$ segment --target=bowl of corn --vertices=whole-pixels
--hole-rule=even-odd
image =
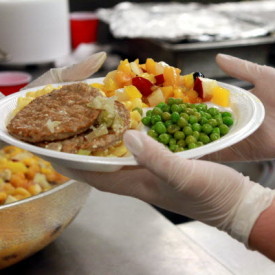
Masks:
[[[0,143],[0,219],[1,223],[0,228],[0,270],[12,265],[28,257],[47,246],[50,243],[55,240],[74,219],[87,199],[91,187],[86,184],[71,180],[61,175],[54,170],[50,163],[36,156],[29,152],[14,146]]]

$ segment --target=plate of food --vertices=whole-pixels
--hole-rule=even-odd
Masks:
[[[166,146],[173,152],[185,158],[198,158],[230,146],[244,139],[256,130],[261,124],[265,116],[264,106],[258,98],[246,90],[205,77],[202,73],[198,72],[182,75],[180,69],[170,66],[163,62],[157,62],[149,57],[144,64],[137,60],[130,62],[126,59],[121,61],[116,69],[110,72],[103,78],[88,79],[80,82],[52,84],[28,89],[1,99],[0,110],[0,139],[15,146],[22,148],[42,157],[59,166],[89,171],[112,172],[120,169],[124,166],[131,166],[138,165],[136,161],[123,143],[123,135],[129,128],[143,131]]]

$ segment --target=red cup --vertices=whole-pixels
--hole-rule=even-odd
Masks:
[[[4,72],[0,72],[0,92],[5,95],[9,95],[18,91],[25,86],[30,82],[32,78],[30,74],[24,72],[16,71],[2,71]]]
[[[97,41],[97,37],[98,19],[95,13],[91,12],[74,12],[70,14],[70,16],[71,36],[72,44],[72,48],[75,49],[79,44],[84,43],[93,43]]]

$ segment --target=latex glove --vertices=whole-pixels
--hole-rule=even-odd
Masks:
[[[130,130],[124,136],[124,141],[127,146],[135,156],[138,162],[143,167],[133,168],[129,167],[114,173],[103,173],[87,172],[76,170],[71,170],[67,176],[76,177],[100,190],[135,197],[149,203],[160,207],[203,222],[216,227],[224,231],[228,232],[231,236],[248,245],[248,239],[251,229],[261,212],[270,205],[275,196],[275,192],[265,188],[249,180],[249,179],[233,169],[223,165],[201,160],[187,160],[171,152],[164,146],[142,132]]]
[[[23,89],[35,87],[42,85],[58,83],[62,82],[79,81],[86,79],[90,76],[98,71],[106,59],[107,56],[105,52],[100,52],[95,54],[94,54],[89,57],[80,63],[71,65],[71,66],[59,68],[53,68],[23,88]]]
[[[273,159],[275,156],[275,129],[273,125],[275,124],[275,89],[274,91],[275,83],[275,69],[271,67],[258,65],[257,64],[242,60],[231,56],[218,54],[216,60],[221,69],[229,75],[236,78],[252,83],[255,87],[250,91],[254,94],[261,100],[265,107],[266,115],[263,124],[259,127],[257,131],[241,142],[238,143],[229,148],[207,156],[203,158],[205,159],[219,161],[246,161],[257,160],[255,161]]]

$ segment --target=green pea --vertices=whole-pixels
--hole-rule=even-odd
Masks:
[[[146,116],[151,116],[152,114],[152,110],[148,110],[146,113]]]
[[[212,115],[210,113],[206,112],[205,112],[201,115],[203,116],[208,119],[208,120],[212,118]]]
[[[184,139],[185,137],[185,136],[184,132],[180,131],[176,131],[174,134],[174,138],[177,140]]]
[[[215,118],[217,122],[217,126],[221,125],[222,123],[223,125],[223,120],[221,114],[214,116],[214,120]]]
[[[164,122],[165,126],[168,127],[168,126],[173,124],[174,123],[170,120],[168,120]]]
[[[210,142],[210,140],[209,136],[204,133],[200,133],[199,139],[198,140],[202,142],[204,144],[206,144]]]
[[[181,139],[177,141],[177,145],[180,147],[185,148],[186,144],[185,140],[183,139]]]
[[[173,152],[176,152],[178,150],[179,146],[176,144],[172,144],[174,145],[169,145],[169,149]]]
[[[161,115],[163,113],[162,109],[158,107],[154,107],[154,109],[152,111],[152,115]]]
[[[225,112],[227,111],[221,113],[222,117],[232,117],[232,114],[229,112]]]
[[[208,120],[208,125],[209,123],[212,127],[216,127],[218,124],[217,120],[213,118],[212,118]]]
[[[153,138],[155,138],[155,140],[158,136],[158,134],[156,133],[157,132],[151,129],[146,133]]]
[[[169,143],[171,136],[170,135],[166,133],[163,133],[159,135],[158,140],[162,143],[166,145]]]
[[[200,132],[198,131],[193,131],[193,134],[192,134],[197,140],[199,138]]]
[[[198,123],[193,123],[195,124],[191,124],[193,125],[191,126],[193,131],[197,131],[200,132],[201,130],[201,125]]]
[[[170,112],[170,105],[166,104],[165,105],[164,104],[162,108],[161,108],[163,112]]]
[[[185,140],[186,144],[195,143],[197,142],[197,139],[192,135],[190,135],[186,137]]]
[[[171,106],[171,110],[170,108],[171,112],[176,112],[180,113],[181,108],[180,107],[178,104],[174,104],[172,105]]]
[[[189,115],[193,115],[195,112],[195,110],[189,107],[190,108],[186,108],[185,112]]]
[[[173,112],[171,115],[171,119],[173,123],[175,123],[179,120],[180,116],[178,112]]]
[[[182,103],[181,105],[180,103],[181,112],[185,112],[186,108],[187,108],[186,105],[187,104]]]
[[[155,130],[158,134],[162,134],[167,132],[167,130],[165,124],[162,122],[160,121],[156,123],[155,126]]]
[[[175,132],[180,130],[179,126],[175,125],[176,124],[172,124],[167,127],[167,132],[171,134],[174,134]]]
[[[173,138],[170,138],[169,143],[169,145],[176,145],[177,144],[177,140]]]
[[[168,98],[167,103],[169,105],[177,104],[176,103],[176,99],[174,98]]]
[[[220,128],[218,127],[214,127],[212,131],[212,133],[214,133],[220,135]]]
[[[201,114],[199,112],[195,112],[194,115],[194,117],[195,115],[198,121],[198,123],[201,119]]]
[[[207,111],[211,116],[215,116],[215,115],[219,114],[219,110],[216,108],[212,107],[207,110]]]
[[[184,134],[187,136],[187,135],[191,135],[193,132],[192,128],[189,126],[185,126],[183,129]]]
[[[223,124],[222,124],[218,127],[220,128],[220,133],[222,136],[228,133],[229,131],[229,127],[227,125]]]
[[[160,108],[162,111],[164,107],[168,105],[167,104],[163,102],[160,103],[155,106],[159,108]]]
[[[141,119],[142,123],[146,126],[150,126],[151,124],[151,117],[150,116],[146,116]]]
[[[189,115],[186,113],[181,113],[180,116],[184,118],[188,121],[189,119]]]
[[[177,122],[177,125],[182,128],[188,125],[188,121],[184,118],[182,117],[181,116]]]
[[[233,125],[233,121],[234,122],[232,117],[228,116],[224,116],[223,119],[222,118],[224,124],[228,126],[229,126]]]
[[[196,143],[189,143],[188,145],[188,149],[194,149],[198,147]]]
[[[189,123],[192,124],[199,122],[198,121],[197,117],[194,115],[190,115],[189,118]]]
[[[163,112],[161,115],[163,121],[166,121],[171,119],[171,114],[168,112]]]
[[[175,98],[175,104],[182,104],[183,102],[184,101],[180,98]]]
[[[207,124],[208,123],[208,119],[204,116],[202,116],[200,121],[201,125]]]
[[[206,134],[210,134],[212,132],[213,128],[210,124],[206,123],[207,124],[202,125],[202,132],[204,132]]]
[[[161,116],[159,115],[152,115],[151,118],[151,124],[153,125],[158,122],[161,121]]]
[[[181,152],[185,150],[184,148],[177,145],[179,147],[177,147],[175,152]]]
[[[219,139],[220,137],[220,135],[216,133],[211,133],[210,136],[211,141],[214,141]]]
[[[206,111],[207,109],[207,105],[203,103],[198,104],[196,105],[196,109],[199,111]]]
[[[201,146],[204,145],[203,142],[199,141],[196,142],[198,143],[196,143],[199,148]]]

